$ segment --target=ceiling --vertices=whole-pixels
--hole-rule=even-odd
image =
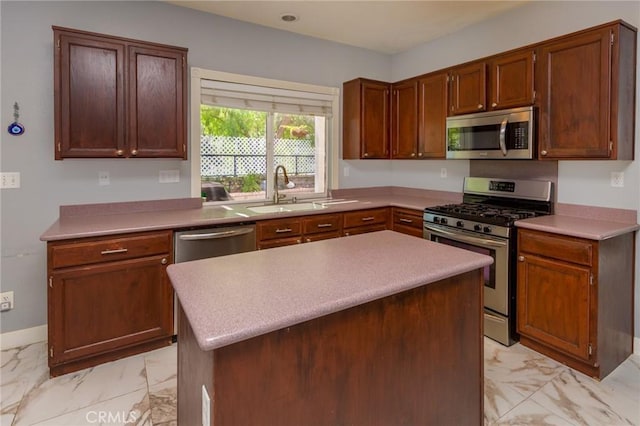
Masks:
[[[250,1],[238,0],[216,1],[185,1],[178,0],[166,2],[177,5],[256,24],[372,50],[388,54],[398,53],[429,41],[457,31],[465,27],[521,5],[526,1],[330,1],[307,0],[301,1]],[[298,19],[293,22],[285,22],[280,17],[285,14],[295,15]]]

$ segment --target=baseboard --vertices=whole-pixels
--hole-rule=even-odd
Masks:
[[[634,337],[633,348],[633,353],[639,355],[640,355],[640,337]]]
[[[44,325],[0,334],[0,349],[3,350],[11,348],[23,346],[47,340],[47,324]]]

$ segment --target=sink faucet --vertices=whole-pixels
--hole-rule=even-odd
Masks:
[[[283,165],[279,165],[275,168],[274,177],[274,193],[273,200],[274,204],[278,204],[282,198],[286,198],[286,194],[279,194],[278,185],[278,172],[281,168],[284,176],[284,184],[287,185],[289,184],[289,179],[285,168]]]

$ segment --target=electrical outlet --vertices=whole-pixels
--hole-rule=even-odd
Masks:
[[[0,188],[7,189],[15,189],[20,188],[20,172],[2,172],[0,175]]]
[[[624,173],[622,172],[611,172],[610,177],[610,183],[611,187],[624,187]]]
[[[447,169],[445,168],[441,168],[440,175],[441,178],[446,178],[447,176]]]
[[[343,168],[343,175],[344,177],[348,177],[350,173],[350,168],[347,166]]]
[[[14,292],[12,291],[8,291],[10,292],[6,292],[0,293],[0,311],[6,311],[10,310],[14,308]]]
[[[180,177],[179,170],[160,170],[159,173],[159,183],[176,183],[180,182]]]
[[[98,184],[101,186],[105,186],[110,185],[110,177],[109,172],[105,171],[100,171],[102,172],[98,172]]]

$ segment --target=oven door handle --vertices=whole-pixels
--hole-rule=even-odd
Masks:
[[[502,152],[505,157],[507,155],[506,140],[506,128],[509,120],[509,116],[506,116],[502,121],[501,123],[499,135],[499,145]]]
[[[429,226],[428,224],[424,224],[424,229],[425,229],[431,232],[435,235],[440,234],[440,236],[448,237],[450,239],[477,245],[481,245],[502,248],[508,245],[508,241],[500,241],[491,239],[481,238],[471,236],[453,232],[447,231],[442,229]]]

